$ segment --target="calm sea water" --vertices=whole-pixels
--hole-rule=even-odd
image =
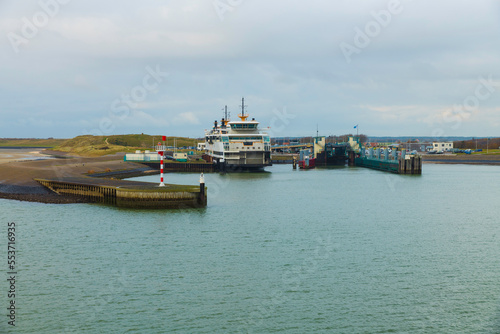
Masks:
[[[29,333],[428,333],[500,333],[500,168],[492,166],[424,165],[423,176],[400,176],[359,168],[341,168],[294,171],[289,164],[268,168],[268,173],[250,174],[206,175],[209,197],[207,209],[167,211],[128,210],[90,204],[54,205],[0,200],[1,246],[3,257],[0,291],[3,314],[8,306],[6,272],[7,222],[15,221],[18,274],[16,285],[16,329],[12,331],[4,315],[0,324],[0,332]],[[170,183],[197,184],[198,174],[168,174],[165,179]],[[156,182],[159,176],[137,178]]]

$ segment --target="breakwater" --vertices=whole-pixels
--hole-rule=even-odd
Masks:
[[[65,195],[83,198],[90,202],[114,205],[119,207],[136,208],[178,208],[203,207],[207,206],[206,188],[204,183],[200,183],[200,186],[180,185],[167,184],[163,187],[159,187],[157,183],[104,179],[96,179],[85,177],[73,177],[56,180],[44,179],[34,179],[39,183],[59,195]]]

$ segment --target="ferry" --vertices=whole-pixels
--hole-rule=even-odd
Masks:
[[[212,129],[205,132],[205,160],[218,164],[220,170],[236,171],[239,170],[261,170],[267,166],[271,166],[271,149],[270,138],[268,134],[260,131],[259,126],[260,123],[253,118],[248,120],[249,116],[245,112],[244,98],[242,98],[241,114],[238,115],[239,121],[233,121],[229,120],[226,107],[224,116],[219,125],[216,119]]]

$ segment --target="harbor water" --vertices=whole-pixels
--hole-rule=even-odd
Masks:
[[[132,210],[94,204],[53,205],[0,199],[1,248],[3,253],[0,305],[3,311],[0,332],[27,333],[500,333],[500,186],[500,168],[496,166],[426,165],[419,176],[396,175],[362,168],[344,167],[293,171],[291,165],[276,165],[261,173],[205,174],[209,205],[202,209],[157,210]],[[8,325],[7,226],[8,222],[16,222],[16,327]],[[178,173],[166,175],[165,182],[197,185],[200,174]],[[159,176],[136,178],[136,180],[158,182]]]

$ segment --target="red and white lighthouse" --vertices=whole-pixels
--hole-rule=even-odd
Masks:
[[[165,186],[164,181],[164,157],[166,148],[165,146],[166,136],[162,136],[162,143],[158,143],[157,149],[156,149],[158,153],[160,156],[160,171],[161,177],[159,186],[161,187]]]

